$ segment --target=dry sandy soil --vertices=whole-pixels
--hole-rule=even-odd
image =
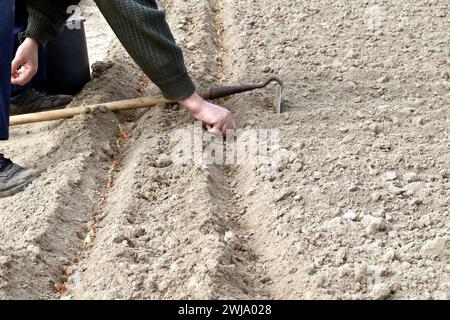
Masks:
[[[248,83],[276,73],[286,81],[285,114],[273,114],[271,107],[273,88],[237,96],[220,102],[233,112],[241,129],[279,129],[282,137],[276,154],[280,165],[269,175],[258,165],[175,165],[168,158],[175,145],[170,138],[175,129],[192,128],[193,120],[187,112],[176,106],[160,106],[147,110],[114,114],[99,108],[69,120],[14,128],[11,141],[1,144],[1,151],[24,165],[38,168],[42,173],[26,191],[14,197],[0,200],[0,299],[102,299],[245,298],[326,299],[450,299],[450,110],[450,6],[446,0],[340,0],[280,1],[256,0],[168,0],[161,2],[177,40],[184,49],[189,70],[200,88],[220,83]],[[112,61],[112,67],[96,74],[96,78],[81,92],[72,105],[86,105],[159,93],[129,58],[107,28],[92,3],[84,6],[92,60]]]

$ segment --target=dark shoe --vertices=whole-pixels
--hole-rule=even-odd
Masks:
[[[34,89],[26,89],[14,97],[12,97],[10,101],[11,105],[11,115],[15,115],[22,114],[38,112],[64,108],[67,105],[73,100],[73,96],[67,95],[49,95],[38,91]]]
[[[34,179],[36,174],[34,170],[26,169],[15,164],[10,160],[5,158],[1,153],[0,155],[0,198],[12,196],[24,190]]]

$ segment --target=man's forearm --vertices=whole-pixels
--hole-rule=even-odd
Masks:
[[[195,87],[186,70],[183,55],[181,50],[177,45],[168,25],[165,18],[165,13],[157,7],[156,1],[152,0],[117,0],[113,1],[109,0],[96,0],[97,5],[117,36],[133,59],[143,70],[152,81],[159,87],[166,98],[174,100],[183,100],[192,95],[195,91]]]

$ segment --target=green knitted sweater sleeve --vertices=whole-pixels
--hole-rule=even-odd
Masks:
[[[176,42],[166,21],[164,11],[159,10],[155,0],[96,0],[95,2],[117,36],[135,62],[139,65],[149,78],[159,87],[166,98],[173,100],[184,100],[195,92],[195,87],[186,70],[182,51]]]
[[[68,8],[72,5],[76,5],[81,1],[73,0],[60,0],[56,1],[48,0],[27,0],[27,8],[29,15],[27,29],[24,33],[21,34],[21,38],[30,37],[36,40],[40,44],[41,48],[45,47],[48,43],[50,41],[61,33],[65,22],[70,15]]]

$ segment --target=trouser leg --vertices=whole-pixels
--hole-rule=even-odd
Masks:
[[[11,77],[11,66],[13,46],[13,35],[14,13],[14,0],[0,0],[0,11],[3,15],[0,19],[0,140],[7,140],[9,137],[9,111],[10,93],[11,85],[10,81]]]

